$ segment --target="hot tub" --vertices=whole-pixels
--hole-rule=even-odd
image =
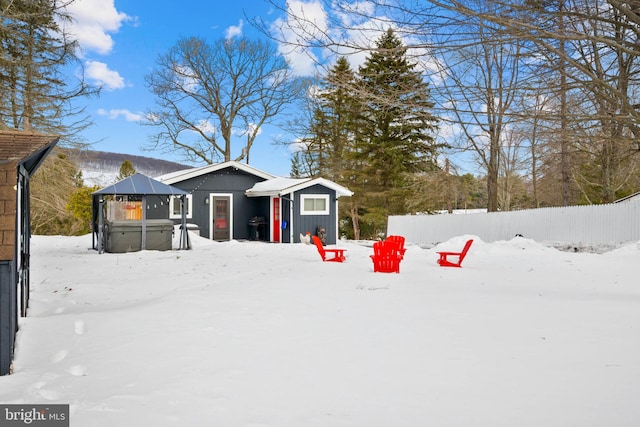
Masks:
[[[140,251],[142,247],[142,220],[118,220],[116,221],[107,221],[105,227],[105,248],[106,252],[117,253]],[[151,219],[145,221],[146,229],[146,233],[145,250],[159,250],[163,251],[172,249],[172,239],[174,224],[172,220],[164,219]]]

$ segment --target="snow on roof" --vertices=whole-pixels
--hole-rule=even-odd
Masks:
[[[354,193],[342,186],[332,181],[327,180],[323,178],[300,178],[278,177],[245,164],[233,161],[187,169],[170,173],[157,177],[157,180],[169,184],[173,184],[209,173],[231,167],[264,179],[265,181],[257,183],[250,189],[245,192],[248,197],[277,196],[292,193],[301,189],[309,187],[313,185],[321,185],[336,191],[338,197],[343,196],[350,196]]]
[[[284,189],[308,182],[311,178],[293,178],[277,177],[261,182],[257,183],[250,189],[246,191],[247,196],[251,196],[255,197],[257,196],[280,195]]]
[[[156,178],[159,181],[171,184],[184,181],[196,177],[231,167],[237,170],[241,170],[252,175],[267,179],[273,178],[276,176],[260,170],[246,164],[233,161],[229,161],[221,163],[186,169],[162,175]]]
[[[248,197],[271,196],[278,196],[292,193],[296,191],[316,185],[321,185],[336,191],[337,196],[350,196],[354,193],[342,186],[332,181],[327,180],[323,178],[285,178],[279,177],[267,180],[263,182],[257,183],[250,189],[245,192]]]

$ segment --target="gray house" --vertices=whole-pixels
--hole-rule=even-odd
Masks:
[[[242,163],[230,161],[222,163],[184,170],[157,177],[159,181],[187,191],[187,222],[198,229],[201,236],[216,240],[245,239],[284,243],[299,243],[299,235],[307,233],[316,234],[320,229],[326,237],[326,244],[335,244],[338,239],[338,201],[341,196],[352,196],[352,191],[336,183],[322,178],[287,178],[277,177]],[[167,204],[169,218],[177,221],[181,215],[180,206],[177,199],[170,198],[168,204],[159,203],[149,207],[149,218],[167,218]]]

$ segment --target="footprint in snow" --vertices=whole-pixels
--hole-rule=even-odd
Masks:
[[[59,400],[60,396],[61,395],[57,392],[52,390],[48,390],[43,388],[41,388],[37,390],[37,394],[39,395],[43,398],[47,400],[53,401],[54,400]]]
[[[78,335],[82,335],[86,333],[86,326],[83,320],[76,320],[74,323],[74,332]]]
[[[73,366],[67,370],[67,372],[74,376],[84,376],[87,374],[87,370],[85,366],[81,365],[75,365]]]
[[[61,350],[57,352],[52,356],[51,361],[53,363],[58,363],[65,359],[68,354],[68,350]]]

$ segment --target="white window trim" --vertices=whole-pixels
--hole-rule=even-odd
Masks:
[[[191,220],[193,211],[193,194],[189,194],[185,196],[185,200],[187,205],[187,213],[186,218]],[[180,196],[170,196],[169,203],[169,219],[181,219],[181,214],[175,214],[173,211],[173,207],[174,199],[180,199]]]
[[[327,194],[300,194],[300,215],[330,215],[330,196]],[[325,202],[326,209],[322,211],[306,211],[304,207],[306,199],[324,199],[326,203]]]

